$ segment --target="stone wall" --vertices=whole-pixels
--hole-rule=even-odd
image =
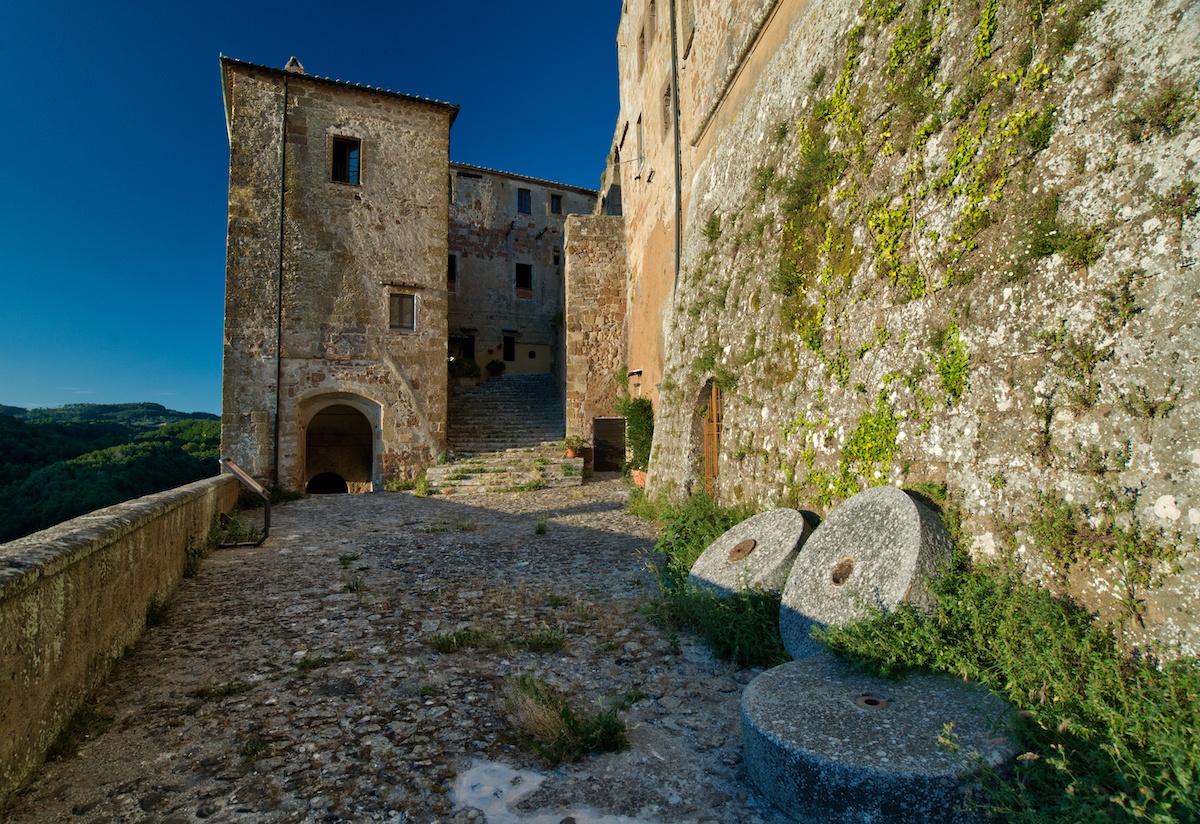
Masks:
[[[232,476],[224,475],[109,507],[0,546],[0,671],[6,674],[0,681],[0,806],[39,765],[53,742],[111,667],[137,639],[146,625],[147,607],[153,601],[166,601],[182,578],[188,545],[203,544],[214,515],[232,510],[240,488]]]
[[[1200,8],[1191,3],[1112,0],[1100,7],[1071,0],[1050,4],[1043,18],[1023,2],[862,4],[843,1],[809,5],[792,17],[777,49],[736,82],[747,85],[745,103],[710,135],[690,177],[681,281],[659,328],[667,342],[651,475],[652,486],[674,495],[697,486],[703,471],[694,423],[708,381],[723,386],[725,405],[717,494],[724,502],[828,508],[862,488],[880,483],[914,486],[961,507],[979,556],[1010,553],[1035,576],[1110,619],[1123,620],[1129,641],[1165,643],[1169,652],[1200,653],[1200,626],[1191,607],[1200,582],[1195,546],[1200,532],[1200,343],[1193,309],[1200,290],[1200,225],[1194,191],[1200,157],[1195,83],[1200,73]],[[637,217],[626,185],[627,221],[658,220],[661,207]]]
[[[257,477],[300,489],[315,475],[329,469],[305,460],[305,429],[313,417],[336,400],[362,412],[378,437],[371,458],[375,470],[367,488],[380,486],[385,479],[415,475],[444,450],[446,430],[446,295],[448,142],[455,107],[373,89],[225,60],[226,100],[231,145],[230,234],[227,271],[222,450]],[[331,174],[335,140],[360,140],[360,178],[355,182],[338,182]],[[411,297],[415,304],[414,328],[395,328],[389,314],[393,296]],[[279,439],[279,457],[272,456],[275,426]],[[279,153],[280,134],[286,134],[286,155]]]
[[[473,338],[475,359],[482,369],[492,360],[504,360],[504,336],[514,337],[513,359],[506,362],[506,374],[557,372],[561,376],[563,313],[563,226],[569,214],[589,214],[595,206],[596,193],[530,178],[457,163],[451,165],[452,183],[449,224],[449,253],[456,258],[457,282],[449,294],[448,326],[452,349]],[[520,263],[531,267],[531,290],[517,290],[514,269]],[[519,211],[518,197],[521,190],[529,191],[529,212]],[[557,198],[559,212],[552,211],[552,198]]]
[[[580,435],[589,442],[594,442],[593,418],[614,416],[617,385],[614,376],[625,363],[626,260],[623,218],[608,216],[572,216],[567,220],[565,245],[567,262],[566,313],[566,435]]]

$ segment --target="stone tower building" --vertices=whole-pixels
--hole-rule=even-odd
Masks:
[[[447,356],[504,361],[509,372],[553,372],[562,377],[563,229],[567,214],[592,211],[595,192],[448,161],[449,131],[459,109],[449,104],[308,75],[294,58],[284,70],[221,58],[227,124],[231,148],[222,423],[222,452],[260,479],[294,489],[365,491],[380,489],[386,480],[414,477],[447,449],[448,402]]]
[[[564,227],[567,215],[591,213],[597,197],[594,191],[460,163],[450,163],[449,261],[447,270],[449,351],[452,358],[474,359],[481,368],[496,359],[505,364],[505,374],[551,373],[563,376]]]
[[[369,490],[387,476],[407,474],[432,460],[444,446],[446,427],[446,294],[444,278],[448,228],[446,184],[450,127],[458,111],[455,106],[304,75],[295,60],[285,72],[224,58],[221,62],[231,151],[222,430],[223,451],[255,476],[303,489],[315,478],[340,476],[351,490]]]

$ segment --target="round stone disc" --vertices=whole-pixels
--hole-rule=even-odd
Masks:
[[[786,650],[796,659],[822,651],[820,645],[808,636],[813,626],[839,626],[866,614],[871,606],[886,611],[906,600],[923,609],[933,605],[924,584],[950,556],[951,541],[939,517],[896,487],[882,486],[862,491],[831,511],[804,546],[791,571],[783,591],[779,625]]]
[[[961,811],[964,787],[972,784],[980,762],[999,769],[1014,757],[1016,748],[1006,732],[1007,703],[983,687],[940,674],[915,674],[898,681],[869,677],[827,654],[786,663],[760,675],[746,687],[742,700],[744,763],[753,782],[771,802],[803,822],[899,824],[969,820]]]
[[[689,574],[689,583],[697,587],[706,587],[723,596],[751,588],[780,592],[786,582],[791,565],[813,529],[803,514],[794,509],[777,509],[756,515],[736,525],[712,543],[696,561]]]

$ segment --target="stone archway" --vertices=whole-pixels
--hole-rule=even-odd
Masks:
[[[317,493],[343,491],[337,480],[344,482],[345,490],[352,493],[369,492],[374,488],[377,428],[366,412],[351,403],[334,401],[318,408],[308,421],[304,433],[304,477],[306,491]]]

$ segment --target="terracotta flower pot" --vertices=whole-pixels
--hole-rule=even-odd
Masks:
[[[631,477],[635,485],[640,488],[645,488],[647,477],[647,471],[636,469],[631,469],[630,472]]]

